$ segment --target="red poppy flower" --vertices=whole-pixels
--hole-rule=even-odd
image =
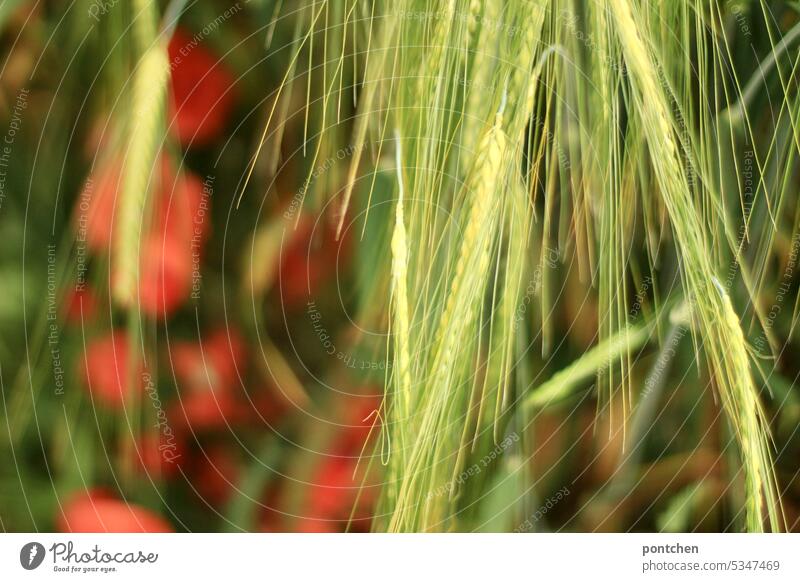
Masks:
[[[157,191],[157,207],[154,227],[144,240],[141,255],[139,302],[143,312],[154,317],[166,317],[183,304],[190,294],[195,270],[199,268],[200,255],[207,228],[207,208],[203,194],[203,185],[198,178],[188,173],[177,175],[169,160],[163,157],[160,187]]]
[[[88,287],[84,287],[79,290],[74,288],[70,289],[67,294],[64,305],[64,315],[65,319],[68,324],[79,325],[84,322],[91,321],[96,314],[98,306],[98,300],[93,291]]]
[[[172,76],[173,115],[170,127],[182,145],[205,145],[221,135],[235,99],[232,90],[234,79],[217,57],[200,45],[200,41],[189,32],[178,28],[174,33],[168,47]]]
[[[204,239],[208,229],[207,206],[204,197],[204,184],[195,176],[188,172],[177,173],[172,163],[165,155],[160,160],[160,173],[152,195],[157,202],[155,224],[150,233],[159,234],[161,238],[173,238],[187,246],[187,256],[192,244],[197,244]],[[107,161],[88,178],[77,203],[76,223],[79,239],[84,239],[90,251],[101,252],[109,250],[112,243],[115,212],[119,204],[118,195],[122,190],[122,177],[123,165],[121,160],[115,158]]]
[[[232,393],[239,380],[239,376],[246,362],[246,350],[244,341],[234,328],[216,330],[203,339],[202,344],[195,342],[179,342],[173,345],[171,351],[172,363],[177,378],[183,389],[183,394],[188,391],[201,392]]]
[[[180,400],[177,413],[186,420],[186,426],[198,430],[206,430],[223,428],[230,424],[248,421],[259,422],[275,420],[285,409],[286,403],[268,387],[246,393],[239,376],[245,373],[247,362],[247,352],[244,340],[235,328],[215,330],[199,342],[175,342],[170,350],[172,366],[178,383]]]
[[[338,457],[328,457],[319,466],[314,483],[310,488],[308,505],[310,516],[319,519],[348,519],[355,503],[358,498],[360,508],[359,515],[364,513],[363,509],[371,496],[370,490],[366,488],[361,492],[362,476],[355,473],[358,460],[354,458]]]
[[[293,310],[303,305],[318,293],[322,285],[328,281],[349,258],[349,238],[344,236],[340,240],[336,240],[334,227],[320,222],[316,224],[312,218],[306,215],[301,218],[295,230],[288,233],[289,240],[285,240],[278,271],[278,289],[281,301],[285,308]]]
[[[370,509],[375,500],[375,492],[370,473],[364,474],[369,461],[360,461],[360,454],[373,424],[376,420],[373,413],[380,403],[380,397],[361,397],[357,403],[345,400],[349,405],[344,408],[345,419],[353,424],[345,424],[334,438],[332,448],[336,456],[325,457],[319,465],[308,496],[309,517],[320,519],[349,520],[352,513],[355,522],[352,524],[360,530],[369,527]]]
[[[192,483],[201,497],[212,506],[217,507],[224,505],[234,492],[240,478],[240,465],[233,455],[225,448],[221,446],[214,446],[199,452],[192,470]]]
[[[141,254],[142,260],[140,270],[139,293],[138,299],[141,310],[152,317],[165,317],[177,309],[190,296],[192,280],[192,271],[191,256],[187,256],[184,247],[173,238],[148,237],[144,242]]]
[[[236,398],[235,388],[239,380],[238,376],[245,364],[246,354],[244,342],[234,329],[222,329],[212,333],[200,343],[194,342],[178,342],[173,345],[170,352],[172,364],[178,384],[179,401],[173,405],[173,417],[180,419],[181,427],[199,431],[223,428],[244,418],[246,411]]]
[[[204,185],[198,177],[185,170],[178,172],[169,158],[162,156],[161,161],[161,180],[157,197],[156,218],[154,230],[163,237],[172,238],[185,242],[187,246],[202,241],[208,232],[207,201],[204,195]]]
[[[118,409],[122,407],[125,399],[131,394],[133,387],[128,384],[131,378],[129,343],[126,336],[117,331],[103,337],[93,340],[86,348],[82,367],[84,380],[94,400],[112,408]],[[136,386],[141,386],[138,377],[140,370],[135,373],[134,381]]]
[[[165,533],[174,531],[169,523],[160,516],[145,508],[116,499],[104,492],[97,490],[76,493],[63,507],[57,520],[59,531],[66,533]]]
[[[142,237],[139,300],[143,312],[154,317],[169,315],[189,298],[195,272],[199,267],[203,244],[209,228],[208,205],[203,183],[189,172],[178,173],[169,159],[165,156],[160,159],[158,182],[154,188],[155,214],[152,226]],[[102,166],[88,181],[78,202],[77,225],[79,239],[85,240],[88,248],[96,252],[106,252],[112,244],[115,210],[118,203],[117,195],[121,190],[122,164],[117,160],[111,160]]]

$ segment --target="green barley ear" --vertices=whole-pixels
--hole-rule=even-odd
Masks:
[[[657,321],[654,319],[622,330],[615,335],[602,341],[571,364],[534,389],[525,399],[525,406],[533,410],[540,410],[559,403],[574,394],[581,384],[599,374],[604,376],[615,361],[634,353],[647,343],[647,341],[653,337]]]
[[[135,302],[139,277],[139,245],[146,209],[151,179],[155,172],[159,146],[163,139],[164,118],[170,70],[165,41],[153,39],[147,46],[133,74],[131,101],[131,114],[128,121],[129,135],[125,159],[119,210],[116,214],[114,255],[116,276],[113,282],[113,297],[121,306],[130,307]],[[139,19],[146,23],[148,19],[156,20],[155,3],[141,0],[152,13],[139,14]],[[145,35],[154,34],[155,27],[142,23],[137,40],[142,44],[146,43]]]
[[[407,450],[402,454],[395,454],[390,460],[390,474],[398,480],[396,491],[391,494],[392,512],[386,528],[390,531],[415,531],[435,528],[448,518],[452,488],[451,475],[458,470],[458,462],[446,461],[442,467],[442,451],[455,446],[464,433],[451,419],[463,413],[457,404],[469,401],[468,364],[474,357],[477,339],[472,335],[479,318],[492,264],[491,259],[499,230],[499,215],[505,175],[508,169],[508,140],[502,128],[502,105],[494,123],[488,128],[478,149],[481,153],[465,189],[470,206],[460,239],[459,249],[441,314],[431,336],[431,347],[414,357],[427,359],[423,377],[405,381],[397,370],[393,380],[401,386],[407,383],[425,390],[415,395],[415,405],[409,417],[396,416],[396,422],[405,428],[391,440]],[[395,406],[395,415],[405,410],[402,404]],[[395,331],[405,324],[396,319]],[[415,418],[414,426],[408,426],[410,418]]]
[[[396,149],[396,168],[398,179],[398,199],[396,204],[394,230],[391,241],[392,262],[391,292],[392,296],[396,369],[398,380],[398,389],[395,395],[399,414],[405,416],[411,413],[410,393],[412,389],[410,367],[411,363],[410,348],[410,318],[408,292],[408,245],[404,214],[404,194],[402,156],[402,145],[399,131],[395,131]]]
[[[747,530],[753,532],[762,532],[765,506],[771,527],[775,531],[781,528],[782,518],[778,491],[775,481],[769,436],[768,421],[761,404],[759,394],[753,382],[747,346],[737,314],[727,293],[715,277],[713,281],[723,302],[723,312],[719,324],[725,337],[731,339],[727,346],[726,360],[729,364],[727,383],[731,387],[727,390],[720,390],[724,409],[734,416],[731,421],[740,445],[745,479]]]
[[[747,483],[747,525],[749,531],[764,531],[761,509],[766,500],[771,530],[781,530],[778,495],[773,472],[768,431],[752,379],[745,340],[737,317],[726,291],[716,282],[715,269],[705,228],[693,199],[675,136],[675,123],[645,39],[648,31],[634,19],[634,9],[630,0],[607,0],[633,88],[634,112],[640,119],[650,154],[654,174],[672,226],[683,268],[683,281],[693,309],[710,367],[716,378],[724,410],[735,429]]]

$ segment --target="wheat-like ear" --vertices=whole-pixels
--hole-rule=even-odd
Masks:
[[[396,149],[396,168],[398,179],[398,199],[396,204],[394,228],[391,242],[392,260],[392,293],[395,357],[396,365],[395,369],[397,390],[395,396],[398,413],[401,417],[411,414],[411,386],[410,325],[410,315],[408,293],[408,249],[407,234],[405,226],[402,154],[402,146],[399,130],[395,133]]]
[[[434,343],[430,351],[425,392],[418,396],[419,405],[414,412],[420,417],[416,433],[399,440],[410,444],[404,466],[396,468],[400,481],[392,514],[388,526],[389,531],[407,531],[426,530],[446,519],[446,495],[423,498],[423,507],[419,507],[420,500],[417,495],[420,480],[424,477],[429,483],[421,488],[428,495],[447,485],[449,475],[438,473],[438,447],[446,446],[447,441],[460,434],[450,422],[453,403],[464,398],[455,392],[463,389],[462,371],[458,363],[471,361],[475,339],[463,335],[476,323],[489,276],[492,250],[497,233],[500,190],[507,161],[507,139],[501,127],[502,117],[499,113],[496,122],[487,130],[478,150],[481,154],[468,186],[471,204],[443,310],[436,328]]]
[[[783,518],[773,471],[773,463],[770,447],[768,423],[761,404],[758,392],[753,382],[747,346],[737,314],[727,293],[720,283],[713,279],[723,303],[723,315],[719,323],[723,337],[730,339],[722,355],[730,365],[724,372],[729,374],[724,383],[728,390],[721,389],[724,382],[720,381],[720,391],[724,409],[735,416],[731,421],[739,442],[744,467],[748,531],[763,532],[763,525],[765,504],[772,530],[777,531],[783,527]]]
[[[640,119],[647,142],[657,183],[669,216],[682,262],[684,283],[711,368],[715,375],[723,406],[738,438],[747,484],[747,522],[749,531],[763,531],[762,500],[767,500],[771,530],[780,530],[777,494],[769,451],[769,438],[750,371],[747,349],[738,319],[725,290],[717,287],[714,267],[704,226],[690,193],[690,189],[675,136],[675,124],[654,63],[643,38],[646,33],[644,26],[637,25],[630,0],[607,0],[634,90],[634,112]]]
[[[115,228],[113,297],[122,306],[129,307],[134,303],[138,287],[139,273],[139,244],[151,180],[155,172],[159,146],[162,141],[170,67],[165,43],[155,38],[157,15],[155,2],[151,0],[140,0],[135,4],[139,9],[136,22],[137,41],[144,52],[133,74],[131,97],[131,113],[128,123],[129,135],[125,159],[120,206],[115,219]]]
[[[556,404],[571,396],[582,383],[598,374],[603,375],[619,359],[634,353],[647,343],[654,335],[656,318],[621,330],[613,336],[602,341],[564,369],[556,373],[529,393],[525,400],[525,406],[536,411]]]

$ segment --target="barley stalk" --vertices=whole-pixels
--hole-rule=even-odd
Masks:
[[[499,328],[490,341],[490,350],[498,355],[494,359],[490,353],[488,364],[487,385],[498,387],[494,413],[495,420],[499,418],[509,398],[509,383],[512,370],[515,338],[520,323],[517,311],[522,293],[523,280],[526,270],[531,217],[531,205],[527,195],[528,191],[527,187],[517,181],[514,189],[507,197],[508,246],[506,264],[506,270],[502,292],[496,318],[491,321],[494,328],[495,322]],[[495,439],[497,439],[499,425],[495,421]]]

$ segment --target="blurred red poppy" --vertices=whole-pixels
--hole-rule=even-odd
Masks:
[[[98,307],[98,300],[91,288],[85,286],[81,289],[69,288],[64,304],[64,316],[67,323],[75,325],[92,321],[96,314]]]
[[[203,244],[209,229],[209,209],[203,183],[189,172],[178,172],[169,157],[161,156],[154,191],[155,213],[152,225],[142,236],[139,304],[143,312],[153,317],[168,316],[189,297],[195,272],[199,267]],[[77,225],[79,239],[85,240],[88,248],[95,252],[107,252],[112,245],[115,209],[118,203],[117,196],[121,189],[122,163],[117,160],[109,160],[90,177],[78,202]]]
[[[139,303],[143,312],[154,317],[164,317],[169,315],[181,305],[190,295],[195,269],[199,268],[202,245],[207,229],[206,215],[207,211],[202,182],[190,173],[177,174],[168,159],[164,158],[162,162],[161,183],[156,195],[157,204],[154,228],[146,236],[143,244],[140,276]]]
[[[235,80],[219,59],[200,44],[201,40],[184,29],[178,28],[174,33],[169,44],[169,54],[172,76],[173,115],[170,127],[182,145],[205,145],[221,135],[234,102],[233,86]]]
[[[286,309],[293,310],[305,304],[318,293],[322,285],[330,280],[333,275],[349,260],[349,237],[344,236],[337,242],[334,226],[316,222],[309,215],[303,215],[294,231],[287,231],[288,239],[284,241],[278,272],[277,286],[282,304]]]
[[[309,497],[309,508],[313,516],[331,518],[339,516],[349,510],[357,493],[357,484],[353,477],[354,463],[345,458],[332,457],[324,460],[318,469],[316,478]]]
[[[184,168],[180,172],[175,168],[173,162],[166,156],[161,157],[161,179],[157,197],[156,218],[153,230],[164,238],[174,238],[190,246],[193,241],[198,242],[204,239],[208,231],[207,215],[208,211],[203,182],[196,176]]]
[[[356,508],[355,517],[362,519],[366,513],[366,509],[373,500],[372,490],[368,487],[362,488],[363,475],[357,469],[358,459],[343,457],[328,457],[319,464],[314,482],[310,488],[308,500],[309,517],[321,519],[348,520],[354,507],[358,503]]]
[[[77,493],[64,504],[57,520],[57,526],[60,532],[70,533],[165,533],[174,531],[169,523],[160,516],[145,508],[116,499],[109,494],[101,490],[94,489]]]
[[[134,386],[128,386],[132,378],[135,386],[143,386],[138,377],[141,370],[141,365],[131,378],[129,343],[126,336],[119,332],[113,332],[105,336],[92,340],[87,347],[82,362],[83,379],[94,400],[115,409],[121,408],[125,399],[131,395]]]
[[[228,449],[220,445],[215,445],[199,452],[192,467],[192,482],[198,493],[206,502],[215,507],[223,505],[232,495],[239,480],[240,472],[240,464]]]
[[[181,246],[171,238],[160,240],[157,236],[144,241],[141,255],[142,259],[139,287],[139,304],[143,312],[153,317],[164,317],[169,315],[181,305],[189,295],[191,287],[191,262],[184,257]]]
[[[199,342],[175,342],[170,351],[171,361],[182,395],[189,396],[193,393],[204,393],[213,392],[219,395],[232,395],[246,364],[246,353],[245,342],[236,329],[217,329]]]
[[[238,398],[236,388],[239,383],[239,374],[243,374],[246,363],[245,342],[234,328],[216,330],[200,342],[176,342],[170,351],[172,364],[178,384],[179,401],[173,404],[173,417],[179,419],[179,427],[196,431],[221,429],[245,419],[248,415],[248,407]]]
[[[85,183],[78,202],[77,224],[80,234],[84,234],[82,227],[85,227],[85,236],[88,247],[94,251],[107,250],[112,239],[113,216],[115,209],[119,203],[117,196],[122,190],[123,160],[111,157],[96,168]],[[178,174],[167,156],[162,156],[159,161],[158,173],[152,177],[158,180],[155,199],[159,201],[159,226],[164,227],[168,209],[176,222],[172,230],[185,229],[185,236],[190,236],[193,229],[193,221],[202,198],[203,186],[200,180],[187,172]]]

